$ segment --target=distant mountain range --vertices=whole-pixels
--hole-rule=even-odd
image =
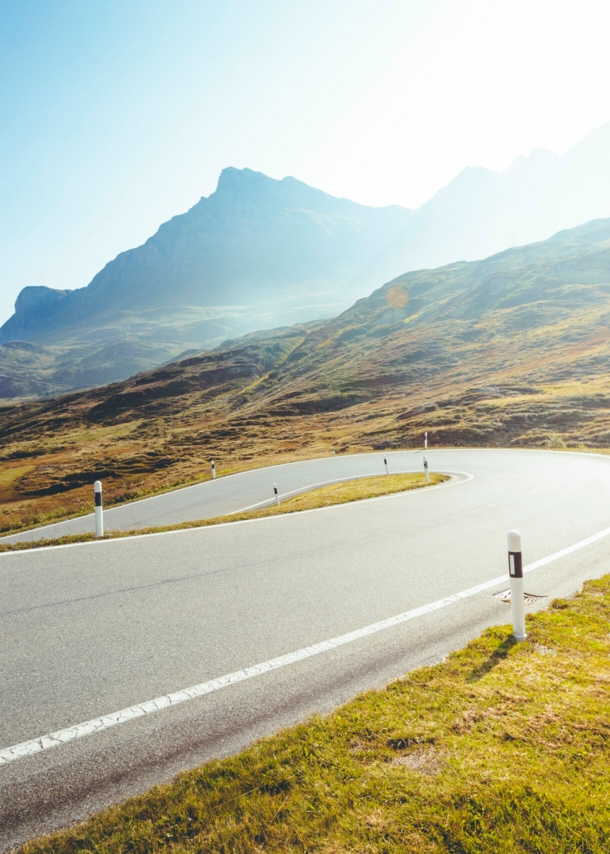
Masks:
[[[459,260],[479,258],[507,247],[549,237],[555,231],[610,214],[610,122],[590,134],[561,158],[539,149],[501,173],[479,168],[468,168],[416,212],[399,207],[371,208],[327,195],[292,178],[277,181],[250,170],[224,169],[216,191],[184,214],[173,218],[142,246],[118,255],[84,288],[71,291],[28,286],[18,295],[15,313],[0,330],[0,397],[9,398],[46,395],[116,381],[189,352],[217,346],[224,340],[257,330],[333,316],[383,283],[409,270],[432,267]]]
[[[372,208],[335,198],[289,177],[279,182],[252,170],[228,168],[222,172],[215,192],[208,198],[203,198],[186,213],[166,222],[144,245],[121,254],[96,275],[88,287],[72,291],[59,291],[41,287],[24,289],[17,299],[15,315],[1,328],[2,340],[38,336],[80,325],[98,325],[104,319],[124,313],[138,314],[193,307],[216,310],[231,315],[231,309],[257,306],[260,313],[266,307],[274,316],[294,310],[319,313],[353,301],[353,293],[388,275],[385,259],[391,241],[403,232],[413,213],[400,207]]]
[[[35,512],[71,512],[90,500],[91,482],[103,474],[109,497],[116,499],[164,484],[168,486],[209,472],[209,458],[225,469],[277,460],[278,455],[302,456],[401,447],[421,447],[423,432],[428,430],[431,444],[603,448],[610,445],[610,218],[557,234],[547,241],[507,250],[487,259],[408,273],[383,286],[335,318],[246,335],[214,351],[200,353],[106,387],[0,408],[0,457],[13,473],[0,487],[0,502],[12,502],[0,524],[10,527]]]

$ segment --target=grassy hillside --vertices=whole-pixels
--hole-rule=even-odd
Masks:
[[[212,347],[235,335],[235,329],[244,326],[245,310],[232,312],[188,307],[183,309],[115,312],[101,319],[94,328],[87,322],[73,325],[69,331],[60,331],[38,338],[36,342],[17,340],[0,344],[0,400],[25,399],[54,396],[72,390],[99,386],[151,369],[180,357],[188,351],[199,352],[204,344]],[[254,314],[250,319],[255,322],[257,318]]]
[[[432,444],[458,445],[607,448],[610,437],[610,220],[601,220],[528,247],[514,249],[485,260],[408,274],[387,284],[333,320],[245,336],[216,351],[200,354],[106,387],[49,400],[0,408],[0,527],[5,530],[90,507],[92,480],[103,477],[107,500],[116,501],[208,475],[211,457],[221,472],[285,459],[419,445],[426,429]]]

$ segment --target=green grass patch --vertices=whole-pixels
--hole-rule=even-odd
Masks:
[[[0,472],[0,487],[2,487],[12,483],[20,478],[34,469],[34,465],[26,465],[24,466],[6,468]]]
[[[114,539],[132,536],[195,528],[297,512],[325,507],[402,492],[434,485],[448,480],[448,476],[435,473],[429,475],[430,481],[428,485],[425,481],[424,475],[419,473],[408,473],[392,475],[368,477],[352,481],[329,485],[282,501],[279,506],[275,505],[266,508],[167,526],[151,527],[126,531],[113,531],[98,539]],[[96,539],[94,533],[89,533],[29,542],[0,544],[0,552],[16,551],[53,546],[89,542]]]
[[[553,602],[549,610],[528,616],[528,641],[516,645],[508,627],[493,628],[440,665],[422,668],[381,690],[362,695],[327,717],[319,717],[259,742],[236,757],[209,763],[147,793],[101,813],[75,828],[26,844],[22,852],[122,854],[126,852],[321,852],[325,854],[415,852],[554,854],[580,852],[607,854],[610,848],[610,581],[610,576],[590,583],[574,600]]]
[[[359,478],[355,480],[325,486],[282,501],[279,506],[275,505],[266,509],[231,516],[230,520],[250,518],[296,512],[352,502],[420,488],[427,486],[424,475],[419,473],[403,473],[405,474],[387,475]],[[448,480],[447,476],[431,473],[429,486]]]

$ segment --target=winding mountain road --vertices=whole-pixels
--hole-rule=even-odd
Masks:
[[[280,496],[286,497],[310,490],[324,484],[385,473],[384,456],[391,460],[390,466],[392,473],[407,471],[422,471],[422,453],[410,451],[390,454],[366,454],[316,459],[252,470],[218,478],[148,498],[104,510],[105,532],[135,530],[201,520],[261,507],[274,503],[273,484],[277,483]],[[74,534],[92,533],[95,529],[94,514],[83,516],[0,538],[0,542],[35,541],[46,538],[51,539]]]
[[[0,850],[6,851],[28,837],[76,822],[92,812],[215,756],[224,756],[313,712],[326,712],[362,690],[381,685],[415,667],[437,661],[490,625],[509,622],[511,611],[492,594],[506,588],[506,532],[513,527],[522,531],[527,591],[552,596],[574,593],[584,579],[610,572],[610,459],[595,455],[515,450],[430,450],[431,470],[455,473],[450,484],[316,511],[196,529],[0,555]],[[132,528],[219,515],[267,500],[274,480],[282,493],[310,488],[312,484],[383,471],[383,453],[290,464],[231,476],[107,512],[107,526]],[[390,471],[421,471],[421,452],[388,452]]]

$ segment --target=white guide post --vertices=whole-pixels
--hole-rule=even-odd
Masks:
[[[428,462],[426,457],[423,458],[423,462],[425,477],[426,483],[429,483],[429,479]]]
[[[212,458],[211,463],[211,469],[212,479],[216,479],[215,462]]]
[[[95,537],[103,537],[104,533],[103,510],[102,487],[101,481],[97,480],[94,484],[94,497],[95,529]]]
[[[386,473],[387,476],[389,473],[387,458],[384,457],[384,462]]]
[[[428,432],[426,431],[424,435],[424,450],[427,450],[428,446]]]
[[[280,506],[280,502],[277,485],[274,482],[273,487],[276,505]]]
[[[514,530],[508,533],[508,552],[510,587],[511,607],[514,637],[518,641],[526,640],[524,598],[522,551],[521,535],[518,531]]]

